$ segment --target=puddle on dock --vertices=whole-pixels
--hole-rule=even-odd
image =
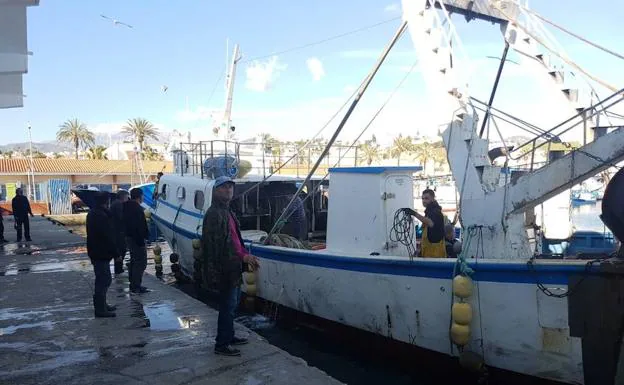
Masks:
[[[0,276],[8,276],[31,273],[47,273],[56,272],[79,271],[88,271],[92,269],[89,260],[85,260],[81,259],[77,260],[72,260],[60,262],[55,259],[53,260],[49,260],[38,263],[13,263],[9,264],[2,270],[0,270]]]
[[[133,301],[133,311],[131,316],[140,320],[140,327],[150,328],[152,330],[159,331],[185,329],[194,328],[200,321],[200,317],[189,315],[180,315],[175,310],[175,306],[171,303],[158,303],[144,305],[137,301]]]

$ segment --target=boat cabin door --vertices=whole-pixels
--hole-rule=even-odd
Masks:
[[[413,208],[414,204],[413,185],[412,175],[408,174],[390,174],[385,178],[384,189],[382,193],[382,203],[385,220],[386,236],[386,243],[388,246],[387,254],[392,255],[410,257],[406,247],[398,242],[394,242],[390,240],[390,232],[393,226],[395,213],[402,208]]]

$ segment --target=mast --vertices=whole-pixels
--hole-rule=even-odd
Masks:
[[[232,59],[229,70],[226,80],[226,93],[225,106],[223,120],[221,126],[225,129],[223,135],[224,140],[227,140],[230,133],[231,127],[231,115],[233,94],[234,88],[234,84],[236,72],[236,67],[238,62],[241,58],[239,51],[239,47],[237,43],[234,47]]]

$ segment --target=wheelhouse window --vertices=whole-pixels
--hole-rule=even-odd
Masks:
[[[203,210],[205,202],[205,199],[203,191],[199,190],[197,190],[196,192],[195,190],[194,203],[194,207],[199,210]]]
[[[160,196],[164,200],[168,199],[167,198],[167,184],[163,184],[161,189]]]
[[[179,186],[177,190],[177,198],[180,200],[184,200],[185,198],[185,188],[183,186]]]

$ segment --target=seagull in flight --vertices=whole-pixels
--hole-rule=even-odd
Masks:
[[[118,25],[122,25],[128,27],[128,28],[132,28],[134,27],[130,25],[119,21],[117,20],[104,15],[100,15],[101,17],[110,21],[116,26]]]

